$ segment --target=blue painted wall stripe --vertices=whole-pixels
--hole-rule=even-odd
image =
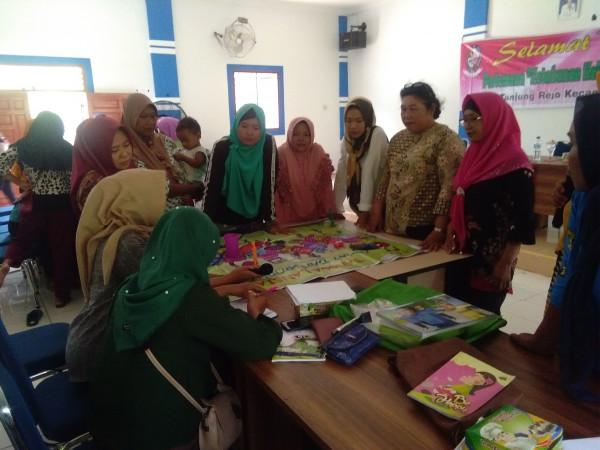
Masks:
[[[152,53],[151,57],[154,79],[155,97],[179,97],[178,76],[176,62],[176,56],[169,54],[162,54]]]
[[[49,56],[35,56],[13,55],[6,55],[0,54],[0,62],[22,64],[45,64],[58,65],[81,66],[84,72],[86,87],[86,91],[93,93],[94,91],[94,84],[91,65],[91,60],[87,58],[53,57]]]
[[[344,111],[348,96],[349,88],[348,58],[346,50],[341,50],[338,57],[339,63],[339,104],[340,102],[339,112],[340,140],[344,134]],[[347,16],[338,16],[338,31],[340,34],[348,31],[348,20]]]
[[[347,16],[338,16],[338,21],[339,33],[343,33],[347,32]]]
[[[487,25],[488,19],[488,14],[489,0],[465,0],[464,28],[469,28],[483,25]]]
[[[162,97],[179,98],[179,91],[177,65],[176,55],[174,53],[175,48],[172,9],[172,5],[171,0],[145,0],[146,6],[150,43],[149,47],[154,83],[154,98]],[[172,51],[166,52],[161,50],[167,46]],[[151,42],[153,41],[168,41],[166,42]],[[154,48],[157,52],[152,52]]]
[[[174,41],[174,32],[171,0],[146,0],[146,5],[148,21],[149,33],[150,39],[157,40],[161,40]]]
[[[339,97],[348,97],[348,90],[349,92],[348,83],[348,62],[339,62]]]

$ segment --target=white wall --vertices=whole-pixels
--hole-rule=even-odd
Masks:
[[[188,114],[198,119],[203,128],[203,144],[207,144],[229,133],[229,119],[226,64],[278,65],[284,67],[286,131],[290,119],[299,116],[307,116],[314,122],[316,139],[327,151],[336,152],[339,140],[338,99],[338,15],[335,11],[306,6],[298,7],[291,5],[271,5],[267,2],[237,2],[201,0],[173,0],[173,14],[182,105]],[[246,17],[255,31],[257,43],[251,52],[244,58],[231,58],[214,37],[213,32],[221,32],[239,16]],[[276,136],[280,145],[285,140],[285,136]]]
[[[442,102],[442,114],[438,120],[457,130],[459,104],[459,79],[460,47],[462,36],[464,12],[464,0],[421,0],[417,1],[390,1],[349,16],[349,24],[367,23],[367,48],[348,51],[349,62],[350,96],[361,95],[371,99],[376,111],[378,124],[384,129],[390,138],[404,127],[400,119],[400,90],[406,83],[422,81],[430,84]]]
[[[367,22],[367,48],[348,51],[350,96],[364,95],[373,101],[379,123],[390,137],[403,127],[399,115],[399,91],[407,82],[428,81],[444,102],[441,121],[456,130],[460,105],[459,66],[465,0],[379,0],[339,9],[285,1],[257,0],[172,0],[181,100],[185,111],[199,120],[203,128],[203,143],[207,146],[228,132],[229,125],[226,67],[228,63],[240,63],[284,66],[286,122],[298,115],[306,115],[315,122],[317,139],[336,160],[339,136],[338,107],[338,15],[347,14],[349,26]],[[0,0],[0,53],[7,54],[91,58],[96,92],[152,92],[153,86],[148,43],[148,30],[144,0],[19,0]],[[591,21],[592,13],[600,14],[600,0],[582,0],[580,19],[557,22],[558,0],[490,0],[489,38],[549,34],[595,28],[600,22]],[[516,110],[522,130],[524,148],[529,152],[534,137],[539,134],[543,140],[563,138],[572,118],[572,108]],[[229,57],[213,36],[214,31],[220,32],[238,16],[247,16],[257,35],[257,46],[243,59]]]
[[[316,139],[329,151],[336,153],[339,141],[338,100],[338,16],[342,13],[334,8],[282,3],[272,4],[267,0],[225,1],[206,0],[172,0],[180,92],[182,106],[188,114],[199,120],[203,129],[203,145],[208,146],[229,132],[229,120],[226,64],[280,65],[284,67],[286,125],[293,118],[300,115],[309,116],[315,123]],[[153,83],[148,41],[148,30],[144,0],[88,0],[84,1],[62,0],[0,0],[0,54],[90,58],[96,92],[141,92],[153,97]],[[258,43],[246,58],[231,58],[214,37],[213,32],[221,32],[239,16],[247,17],[256,33]],[[286,138],[277,136],[278,144]]]

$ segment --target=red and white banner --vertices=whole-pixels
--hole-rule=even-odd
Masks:
[[[574,106],[575,97],[597,91],[596,73],[600,71],[600,29],[536,37],[486,40],[461,44],[461,98],[470,93],[493,91],[499,94],[514,108]]]

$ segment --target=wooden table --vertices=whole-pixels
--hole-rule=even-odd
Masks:
[[[361,449],[384,449],[399,448],[422,449],[452,449],[451,442],[433,426],[418,404],[407,397],[408,387],[390,371],[387,361],[392,352],[376,347],[350,368],[331,361],[273,363],[267,360],[240,364],[238,368],[238,387],[244,406],[244,449],[298,449],[302,448]],[[600,404],[577,403],[565,396],[560,388],[557,359],[536,356],[513,346],[507,334],[497,331],[474,344],[487,355],[494,366],[516,376],[513,382],[525,395],[518,406],[527,411],[562,426],[566,438],[596,437],[600,432]],[[283,290],[269,294],[269,307],[280,314],[279,319],[284,320],[294,317],[293,305]],[[366,287],[377,281],[356,272],[332,277],[345,280],[350,286],[360,284]],[[600,392],[600,380],[596,379],[594,387]]]
[[[557,182],[565,179],[568,167],[567,161],[560,158],[549,157],[545,157],[538,161],[532,161],[534,172],[535,198],[534,213],[546,216],[553,215],[556,209],[552,201],[551,196]]]
[[[448,254],[445,250],[441,249],[436,252],[421,253],[407,258],[401,258],[397,260],[360,269],[356,271],[375,280],[382,280],[388,278],[393,278],[397,281],[408,284],[419,285],[443,292],[445,287],[445,280],[446,268],[451,265],[459,264],[472,256],[468,254]],[[404,237],[383,233],[368,233],[380,237],[385,240],[414,246],[418,246],[420,241]],[[346,220],[343,225],[347,230],[365,232]]]

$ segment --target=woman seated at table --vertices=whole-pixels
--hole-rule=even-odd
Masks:
[[[103,178],[119,171],[136,167],[133,157],[133,133],[129,128],[106,116],[99,117],[85,120],[77,128],[73,152],[73,166],[71,176],[71,188],[70,192],[72,204],[77,217],[79,217],[88,196],[93,187]]]
[[[554,355],[560,340],[577,342],[577,339],[586,339],[585,332],[590,339],[597,337],[598,322],[597,316],[598,306],[592,303],[598,300],[598,285],[591,282],[597,283],[598,279],[592,271],[597,270],[597,231],[597,223],[591,216],[598,217],[597,204],[593,203],[588,207],[588,198],[593,198],[590,191],[596,192],[600,183],[600,153],[597,149],[600,145],[600,93],[577,97],[574,117],[569,134],[572,146],[568,160],[570,173],[574,187],[571,199],[571,209],[560,268],[550,293],[550,304],[546,307],[542,321],[534,333],[511,334],[511,341],[528,350],[541,355]],[[594,361],[597,356],[597,347],[592,358],[588,353],[589,347],[582,349],[581,355]],[[571,278],[587,272],[587,278],[578,278],[570,288]],[[569,301],[568,314],[563,321],[563,310]],[[567,326],[578,330],[576,334],[566,333]],[[590,319],[595,327],[595,331],[589,332]],[[585,296],[581,291],[587,282],[587,290]],[[564,353],[561,345],[561,359]],[[571,345],[570,355],[575,346]],[[592,313],[594,306],[596,312]]]
[[[244,233],[264,229],[269,232],[276,233],[282,231],[275,222],[275,186],[277,171],[277,149],[274,137],[266,133],[264,111],[257,104],[246,104],[239,109],[230,128],[230,134],[215,143],[207,172],[206,194],[203,203],[203,210],[217,225],[222,233],[233,232]]]
[[[347,103],[344,112],[344,137],[340,144],[341,155],[338,163],[334,186],[335,199],[337,211],[340,215],[344,213],[344,201],[348,197],[349,206],[358,218],[356,224],[362,228],[366,228],[373,201],[374,193],[380,176],[385,165],[389,139],[381,127],[376,126],[376,118],[372,104],[368,99],[361,97],[355,97]]]
[[[445,247],[449,253],[465,250],[473,253],[467,272],[451,277],[453,283],[446,289],[447,293],[474,305],[498,314],[511,284],[521,244],[535,244],[534,190],[532,166],[528,157],[521,147],[520,129],[512,109],[500,95],[493,93],[478,93],[466,96],[463,102],[463,124],[471,143],[454,179],[453,188],[455,195],[452,200],[451,219]]]
[[[219,246],[219,230],[204,213],[193,207],[181,207],[165,213],[152,232],[140,265],[140,271],[126,281],[117,292],[109,319],[100,363],[90,383],[92,406],[92,434],[99,443],[109,448],[167,449],[187,444],[199,433],[200,413],[155,368],[144,353],[144,348],[150,348],[160,363],[195,399],[210,398],[216,394],[216,384],[209,365],[215,353],[223,352],[235,359],[254,360],[272,357],[282,337],[281,327],[273,320],[263,315],[266,305],[266,296],[258,296],[250,289],[243,295],[248,298],[248,313],[234,308],[226,297],[222,297],[210,287],[207,266],[213,259]]]
[[[71,323],[66,351],[66,360],[71,381],[88,382],[90,376],[98,361],[105,327],[115,291],[126,278],[139,270],[140,262],[150,232],[165,211],[165,171],[156,170],[131,169],[122,171],[102,179],[91,192],[82,213],[77,232],[76,247],[79,273],[85,302],[81,310]],[[252,284],[232,284],[260,277],[243,266],[224,276],[211,277],[210,282],[220,295],[242,295],[248,288],[258,288]],[[179,236],[184,243],[187,238]]]
[[[275,198],[276,216],[278,224],[286,224],[296,222],[302,222],[325,218],[336,212],[331,179],[334,168],[329,156],[320,145],[314,142],[314,125],[308,118],[299,117],[292,120],[289,125],[286,142],[278,148],[279,168]]]
[[[401,105],[401,117],[406,129],[399,132],[391,139],[388,152],[388,159],[376,191],[367,229],[371,231],[379,231],[382,227],[385,232],[404,236],[422,241],[421,248],[428,251],[435,251],[444,244],[452,191],[452,180],[458,168],[464,152],[464,144],[458,135],[446,126],[435,122],[441,113],[441,102],[428,84],[421,82],[408,84],[400,91]]]
[[[134,159],[142,161],[148,169],[162,170],[166,172],[169,183],[169,195],[167,199],[167,208],[172,208],[185,204],[181,196],[186,196],[198,200],[202,197],[204,190],[203,183],[183,184],[174,166],[173,152],[177,151],[177,146],[173,140],[163,134],[155,132],[158,118],[158,111],[153,102],[146,96],[140,93],[136,93],[129,96],[124,103],[121,122],[133,130],[134,146],[133,151]]]

